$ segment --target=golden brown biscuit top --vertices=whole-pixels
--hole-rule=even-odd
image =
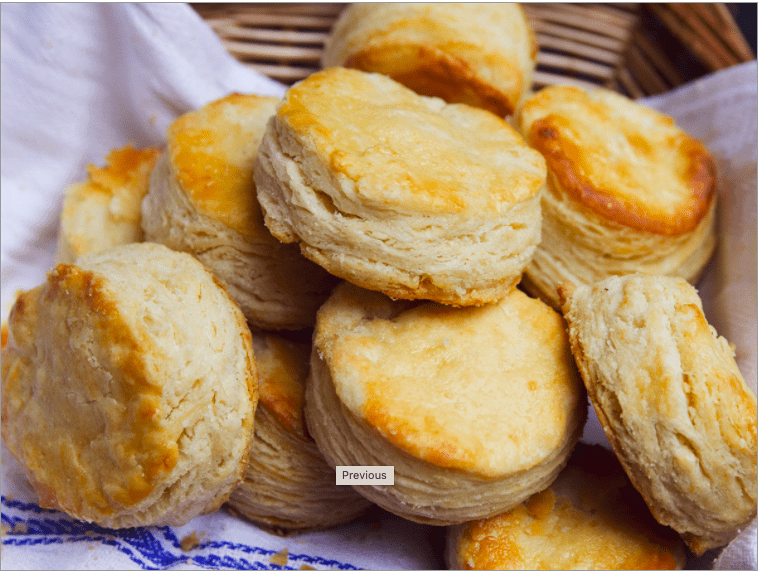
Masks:
[[[338,396],[347,409],[373,427],[385,439],[411,455],[438,466],[460,469],[491,479],[535,466],[560,447],[571,431],[584,395],[569,349],[563,317],[543,303],[517,290],[496,304],[473,308],[453,308],[430,303],[408,309],[408,304],[397,304],[380,294],[348,285],[339,287],[318,313],[315,344],[323,355]]]
[[[270,412],[289,430],[301,436],[306,436],[303,412],[305,388],[305,383],[308,375],[311,344],[289,340],[273,334],[253,334],[254,352],[258,373],[259,407],[264,407]]]
[[[260,217],[260,208],[257,202],[253,177],[253,164],[268,120],[274,113],[279,98],[235,93],[210,103],[198,110],[181,116],[170,125],[167,131],[167,146],[173,172],[192,202],[199,211],[248,237],[255,237],[262,229],[262,224],[257,222]]]
[[[626,226],[665,235],[678,235],[691,231],[702,220],[715,196],[715,168],[712,157],[702,143],[688,135],[674,123],[673,119],[610,90],[598,89],[588,91],[570,86],[553,86],[541,90],[527,100],[520,112],[518,122],[520,130],[530,144],[544,155],[550,172],[570,196],[602,216]]]
[[[95,165],[87,165],[87,180],[93,189],[100,189],[106,192],[118,193],[122,189],[128,189],[133,187],[146,188],[146,184],[156,160],[162,151],[156,148],[136,149],[130,145],[117,149],[113,149],[105,158],[106,163],[105,167],[99,167]],[[135,193],[124,193],[127,199]]]
[[[306,154],[314,154],[340,179],[343,196],[333,198],[343,212],[351,212],[342,202],[354,202],[366,208],[385,212],[389,209],[412,214],[473,214],[495,217],[509,204],[523,201],[537,194],[544,183],[546,174],[544,162],[505,121],[488,112],[464,105],[447,105],[440,99],[423,97],[382,75],[335,67],[314,74],[289,89],[276,118],[302,146]]]
[[[7,423],[28,427],[21,443],[8,443],[11,450],[24,450],[43,507],[93,507],[101,515],[113,514],[119,507],[131,507],[151,493],[157,482],[174,468],[178,459],[177,436],[167,435],[160,416],[161,387],[152,382],[145,348],[124,322],[109,296],[107,283],[95,273],[67,265],[59,265],[49,274],[48,283],[19,295],[11,313],[9,342],[3,350],[3,438],[8,439]],[[92,354],[88,359],[75,359],[63,369],[44,370],[45,365],[55,369],[55,363],[35,363],[28,357],[36,351],[51,357],[56,353],[50,346],[54,340],[66,340],[72,345],[89,344]],[[81,312],[89,316],[91,328],[85,334],[73,319],[69,330],[65,316]],[[36,333],[42,323],[51,330],[46,344],[40,347],[41,339]],[[80,392],[69,391],[73,377]],[[45,382],[52,375],[60,376],[58,383]],[[119,439],[119,446],[112,447],[111,438]],[[100,467],[97,473],[82,468]],[[33,388],[28,379],[36,379]],[[108,482],[105,491],[101,479]],[[101,367],[93,371],[92,363]]]
[[[500,515],[463,525],[458,541],[458,560],[465,569],[492,570],[522,569],[543,570],[643,570],[678,569],[684,564],[684,551],[682,542],[674,531],[657,523],[639,494],[633,487],[613,454],[599,445],[589,446],[580,443],[566,468],[549,488],[534,495],[517,507]]]
[[[73,262],[76,256],[86,253],[98,251],[118,243],[141,240],[141,202],[149,187],[150,174],[162,150],[155,148],[138,149],[128,146],[110,151],[106,158],[106,164],[103,168],[90,163],[87,167],[87,180],[67,187],[61,218],[61,233],[58,257],[60,262]]]
[[[87,166],[88,182],[93,190],[97,189],[117,195],[123,195],[125,200],[135,196],[135,192],[127,192],[131,188],[146,189],[148,180],[155,163],[162,150],[155,148],[136,149],[131,146],[126,147],[111,150],[106,157],[106,167],[99,167],[92,164]],[[131,212],[135,209],[123,209]],[[139,207],[135,210],[139,213]]]

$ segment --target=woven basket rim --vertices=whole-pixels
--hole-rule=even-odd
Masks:
[[[554,83],[572,84],[587,87],[600,86],[619,91],[636,98],[663,92],[710,72],[755,59],[755,55],[725,4],[703,3],[697,4],[523,3],[524,8],[534,25],[539,48],[533,82],[535,90]],[[286,85],[290,85],[318,70],[323,47],[334,22],[347,3],[211,3],[192,5],[218,35],[226,49],[243,64]]]

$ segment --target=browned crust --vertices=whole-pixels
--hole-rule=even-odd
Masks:
[[[38,494],[40,506],[68,512],[80,518],[94,518],[95,514],[112,515],[121,507],[133,506],[150,494],[158,483],[175,467],[179,456],[178,445],[169,439],[155,438],[161,430],[154,418],[162,388],[151,381],[142,356],[144,348],[123,321],[117,309],[107,294],[104,281],[99,275],[72,265],[59,264],[49,274],[47,284],[18,296],[9,320],[11,329],[9,342],[3,353],[3,362],[24,363],[12,373],[3,370],[3,437],[11,452],[24,466],[25,473]],[[40,477],[34,468],[38,461],[30,456],[37,447],[30,448],[30,427],[23,427],[23,422],[35,422],[34,415],[25,409],[12,412],[17,419],[15,428],[11,428],[11,414],[6,408],[6,398],[13,399],[8,393],[10,386],[19,387],[19,368],[25,368],[27,377],[34,366],[30,353],[35,350],[37,333],[29,330],[24,322],[27,306],[53,308],[40,313],[40,319],[49,319],[49,311],[66,311],[73,305],[81,305],[102,345],[109,350],[98,358],[113,371],[120,371],[114,378],[113,387],[118,388],[132,435],[122,446],[122,458],[135,458],[138,466],[124,473],[122,481],[107,493],[100,489],[89,488],[76,492],[69,486],[63,488]],[[46,453],[55,456],[56,442],[38,448]],[[14,328],[26,329],[24,340],[14,341]],[[147,442],[161,445],[148,448],[143,445]],[[55,429],[54,422],[48,428]]]
[[[639,205],[620,200],[608,190],[595,188],[587,176],[575,167],[575,158],[580,157],[582,152],[568,137],[562,137],[560,129],[549,115],[534,122],[529,133],[529,143],[544,155],[549,170],[567,194],[599,215],[611,221],[639,230],[667,236],[678,236],[694,230],[707,214],[716,194],[716,169],[712,157],[701,143],[689,137],[682,143],[679,151],[685,155],[688,167],[684,175],[691,189],[690,197],[685,207],[676,213],[676,217],[648,212]]]
[[[587,558],[591,558],[592,569],[613,569],[624,564],[630,569],[666,570],[682,568],[685,562],[684,545],[675,531],[656,522],[644,501],[628,481],[626,474],[610,450],[602,446],[579,443],[571,456],[565,473],[550,487],[534,495],[514,509],[491,518],[470,522],[453,530],[449,538],[448,549],[454,558],[451,569],[463,568],[480,570],[525,569],[538,564],[540,569],[546,566],[572,565],[573,551],[556,550],[552,555],[542,554],[519,541],[520,534],[533,535],[561,546],[572,545],[580,555],[584,548],[576,544],[577,536],[563,536],[560,528],[548,528],[551,520],[560,523],[566,515],[584,513],[600,527],[597,531],[601,536],[607,528],[623,535],[625,543],[606,546],[605,553],[596,553],[599,543],[593,538],[587,538]],[[569,516],[567,530],[571,528]]]
[[[363,71],[385,73],[394,80],[422,95],[439,97],[449,103],[463,103],[488,110],[502,117],[510,115],[514,112],[517,101],[488,83],[481,80],[465,61],[436,47],[394,44],[367,48],[349,55],[344,62],[344,67],[353,68]],[[413,52],[413,58],[403,58],[403,69],[386,69],[393,67],[391,62],[408,52]]]

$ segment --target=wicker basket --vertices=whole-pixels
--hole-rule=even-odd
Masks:
[[[540,47],[534,81],[535,87],[558,83],[609,87],[635,98],[660,93],[710,72],[754,59],[755,55],[743,36],[725,4],[704,3],[696,4],[566,4],[530,3],[523,5],[534,24]],[[192,5],[219,36],[229,52],[254,70],[289,85],[318,70],[324,43],[334,21],[346,4],[326,3],[285,3],[223,4],[196,4]]]

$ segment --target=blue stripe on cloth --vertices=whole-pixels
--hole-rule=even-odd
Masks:
[[[94,524],[77,521],[60,512],[41,508],[37,504],[14,501],[2,496],[2,524],[12,531],[25,531],[2,534],[2,546],[32,546],[77,543],[99,543],[119,551],[144,570],[160,570],[183,564],[189,564],[205,568],[244,570],[295,570],[293,566],[278,566],[262,560],[273,555],[274,551],[251,545],[222,541],[199,542],[189,551],[182,550],[179,540],[170,527],[146,527],[123,529],[107,529]],[[354,565],[305,554],[288,553],[288,564],[319,566],[342,570],[359,570]]]

